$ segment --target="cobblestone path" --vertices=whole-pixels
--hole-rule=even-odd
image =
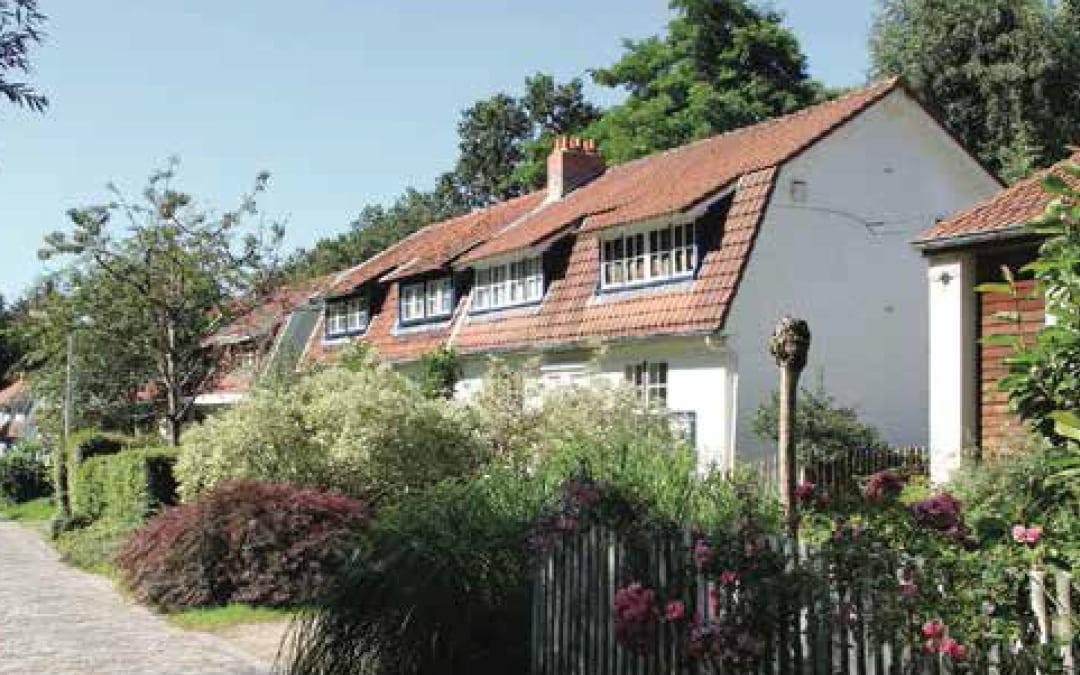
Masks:
[[[33,531],[10,522],[0,521],[0,675],[266,675],[271,669],[211,635],[181,631],[145,609],[122,599],[105,578],[79,571],[60,562],[55,554]]]

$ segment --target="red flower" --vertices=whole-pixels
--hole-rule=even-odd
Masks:
[[[963,660],[967,653],[967,649],[955,640],[951,638],[946,638],[941,643],[939,649],[939,653],[947,655],[955,660]]]
[[[683,603],[676,600],[668,602],[665,608],[665,618],[669,621],[678,621],[685,617],[685,607]]]
[[[694,560],[697,567],[700,569],[707,567],[712,560],[713,554],[712,548],[704,541],[699,540],[695,545],[693,551]]]
[[[945,630],[944,624],[938,620],[924,622],[921,630],[924,637],[930,640],[935,640],[944,636]]]
[[[816,484],[809,481],[802,481],[795,487],[795,496],[798,501],[802,503],[808,503],[813,498],[816,488]]]
[[[738,571],[726,570],[719,575],[719,582],[725,586],[730,586],[736,584],[739,579]]]

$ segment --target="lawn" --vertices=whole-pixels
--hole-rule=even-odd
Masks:
[[[0,506],[0,517],[14,521],[32,524],[45,522],[51,519],[55,510],[51,498],[46,497],[26,502]]]
[[[231,604],[221,607],[189,610],[165,615],[168,620],[179,627],[190,630],[202,630],[211,631],[221,628],[236,625],[285,621],[291,619],[296,610],[257,607],[241,604]]]

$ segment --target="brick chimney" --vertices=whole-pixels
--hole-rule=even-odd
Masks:
[[[595,140],[563,136],[555,139],[553,150],[547,161],[547,201],[555,201],[564,197],[571,192],[601,175],[605,169],[605,164],[597,149]]]

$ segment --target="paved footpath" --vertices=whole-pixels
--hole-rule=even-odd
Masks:
[[[142,607],[124,601],[105,578],[81,572],[60,562],[56,554],[32,530],[0,519],[0,675],[266,675],[270,668],[211,635],[181,631]]]

